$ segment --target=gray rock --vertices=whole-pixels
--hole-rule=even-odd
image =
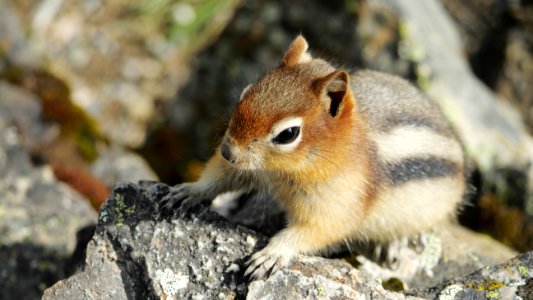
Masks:
[[[533,295],[533,252],[527,252],[499,265],[483,268],[467,276],[447,281],[430,288],[409,291],[405,293],[406,295],[437,299],[528,299],[532,299]]]
[[[41,144],[47,144],[59,135],[59,127],[55,124],[47,123],[41,120],[41,102],[34,94],[22,88],[4,81],[0,81],[0,120],[0,124],[5,130],[4,135],[5,143],[10,144],[18,143],[22,147],[26,149],[31,149]]]
[[[416,299],[413,297],[406,297],[399,293],[386,291],[378,280],[366,273],[357,270],[347,263],[339,260],[330,260],[314,257],[306,257],[300,259],[288,268],[274,274],[266,280],[258,280],[250,283],[247,299],[407,299],[405,298]]]
[[[256,247],[265,244],[265,238],[252,231],[228,222],[221,217],[201,206],[189,218],[156,220],[154,216],[156,212],[154,203],[168,192],[169,187],[162,184],[140,186],[128,183],[116,185],[111,197],[101,210],[97,229],[93,240],[89,243],[86,260],[83,271],[66,280],[60,282],[45,292],[44,299],[61,299],[72,297],[78,299],[105,298],[109,299],[150,298],[180,299],[185,298],[203,299],[243,297],[246,293],[247,289],[243,275],[243,263]]]
[[[266,244],[266,238],[258,233],[230,222],[203,206],[194,207],[191,214],[184,217],[161,215],[156,203],[169,192],[169,187],[165,184],[144,182],[138,185],[131,183],[122,183],[116,186],[112,194],[100,212],[99,221],[95,234],[88,246],[85,262],[79,273],[54,285],[45,292],[44,299],[62,299],[66,298],[85,299],[97,298],[110,299],[142,298],[191,299],[241,298],[256,299],[339,299],[344,298],[365,299],[374,298],[401,299],[427,296],[419,289],[416,294],[404,294],[386,290],[381,283],[396,279],[405,287],[430,287],[466,274],[490,264],[509,258],[514,253],[503,246],[453,226],[437,230],[418,246],[406,245],[400,241],[398,258],[403,262],[393,268],[386,268],[361,256],[355,258],[358,270],[344,260],[302,256],[297,258],[286,268],[264,280],[258,280],[248,284],[243,276],[246,260],[255,251]],[[526,269],[533,268],[532,262],[523,262]]]
[[[474,272],[482,267],[497,264],[514,257],[517,253],[505,246],[487,237],[453,224],[447,224],[440,228],[435,228],[430,232],[423,233],[419,237],[394,241],[383,250],[394,259],[394,264],[385,265],[376,263],[376,259],[369,259],[359,254],[354,258],[359,264],[358,269],[366,272],[375,278],[379,278],[384,280],[397,279],[401,281],[406,289],[428,287],[438,284],[443,281]],[[379,247],[371,250],[382,250]]]
[[[0,40],[10,42],[3,43],[0,47],[3,51],[0,53],[0,57],[6,57],[10,62],[20,66],[32,68],[38,66],[39,61],[33,48],[29,44],[25,36],[25,33],[22,24],[23,20],[14,12],[14,8],[9,0],[0,0],[0,7],[3,7],[0,11]],[[4,62],[0,60],[0,70],[2,70],[4,66]]]
[[[5,244],[31,241],[36,244],[51,248],[67,254],[74,249],[76,232],[82,227],[96,220],[96,214],[85,199],[68,186],[56,180],[50,167],[46,165],[34,166],[30,159],[27,149],[37,140],[42,139],[45,134],[50,127],[42,123],[39,118],[40,110],[39,102],[29,93],[4,82],[0,82],[0,173],[3,177],[0,181],[0,243]]]
[[[0,299],[11,299],[23,295],[30,299],[39,297],[44,289],[65,276],[68,258],[74,249],[76,241],[76,233],[83,227],[96,221],[96,214],[86,199],[66,185],[56,180],[50,167],[46,165],[35,166],[30,159],[27,148],[37,142],[46,139],[47,132],[54,129],[44,124],[39,120],[40,108],[39,103],[34,96],[16,87],[0,81]]]
[[[131,151],[129,151],[120,146],[116,145],[109,148],[105,151],[102,151],[96,161],[91,164],[91,173],[96,177],[100,179],[110,188],[120,181],[125,181],[136,182],[142,180],[158,181],[158,177],[143,158],[137,154]]]

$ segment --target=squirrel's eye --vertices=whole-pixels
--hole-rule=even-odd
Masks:
[[[291,127],[286,129],[282,131],[275,137],[274,136],[273,142],[276,144],[287,144],[293,142],[298,136],[300,132],[300,127],[298,126],[294,126],[296,127]]]

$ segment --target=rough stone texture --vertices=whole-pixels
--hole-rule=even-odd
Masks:
[[[65,298],[88,299],[99,297],[118,299],[135,298],[154,298],[165,297],[169,299],[194,298],[204,299],[243,297],[246,293],[246,285],[242,274],[244,261],[258,245],[264,244],[265,239],[254,232],[226,221],[221,217],[205,208],[198,208],[190,218],[170,220],[154,220],[155,202],[168,192],[169,187],[162,184],[148,185],[144,188],[133,184],[123,183],[115,188],[111,197],[100,212],[99,223],[93,240],[89,243],[86,262],[83,271],[47,290],[43,299],[61,299]]]
[[[159,216],[157,202],[168,193],[169,187],[165,184],[144,182],[140,184],[124,183],[117,185],[100,213],[97,229],[87,248],[85,263],[77,274],[56,284],[45,292],[44,299],[59,299],[70,298],[81,299],[104,298],[122,299],[135,298],[149,299],[154,298],[179,299],[183,298],[202,299],[224,298],[273,299],[333,299],[344,298],[365,299],[374,298],[405,299],[406,295],[385,290],[380,281],[398,280],[404,287],[426,287],[467,274],[486,265],[507,259],[514,253],[503,246],[472,234],[466,234],[460,229],[451,228],[436,230],[440,234],[429,235],[429,240],[414,246],[400,243],[397,257],[403,262],[394,269],[383,267],[361,256],[356,257],[354,263],[359,269],[342,260],[313,257],[299,257],[287,268],[273,275],[266,280],[258,280],[248,285],[243,275],[245,260],[266,243],[266,238],[255,232],[230,222],[203,206],[196,207],[187,217]],[[532,268],[531,262],[524,262],[526,268]],[[417,296],[424,298],[424,294],[420,292]]]
[[[483,268],[467,276],[447,281],[435,286],[431,288],[408,291],[404,294],[434,299],[519,299],[532,299],[533,295],[533,252],[527,252],[499,265]]]
[[[456,225],[447,225],[441,228],[436,228],[431,232],[425,233],[415,239],[405,239],[392,243],[386,251],[397,259],[392,266],[388,267],[378,264],[374,261],[361,255],[354,257],[359,264],[358,269],[367,272],[375,278],[380,278],[385,280],[393,278],[398,279],[408,288],[428,287],[452,278],[473,272],[485,266],[500,263],[516,255],[517,253],[487,237],[478,234]]]
[[[28,92],[0,81],[0,299],[9,299],[21,294],[30,299],[39,297],[44,289],[65,276],[65,268],[76,243],[76,231],[96,220],[96,214],[86,200],[68,186],[56,180],[49,166],[37,166],[33,164],[26,149],[35,142],[42,141],[56,133],[55,127],[42,123],[39,119],[40,107],[34,96]]]
[[[247,299],[404,299],[413,297],[406,297],[402,294],[386,291],[378,280],[368,274],[357,270],[347,263],[340,260],[331,260],[315,257],[303,257],[296,263],[292,264],[290,268],[284,269],[274,274],[266,280],[258,280],[250,283]]]

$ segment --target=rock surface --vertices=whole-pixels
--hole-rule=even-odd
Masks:
[[[290,267],[274,274],[266,280],[258,280],[250,283],[247,299],[405,299],[404,295],[385,290],[378,280],[370,275],[355,269],[348,263],[338,260],[331,260],[315,257],[303,257]]]
[[[533,295],[533,252],[527,252],[499,265],[483,268],[467,276],[449,280],[431,288],[409,291],[404,294],[433,299],[439,298],[440,299],[532,299]]]
[[[111,197],[102,209],[94,238],[88,245],[86,262],[83,271],[66,280],[60,282],[46,292],[43,299],[85,299],[100,298],[127,299],[131,297],[144,299],[153,298],[179,299],[184,298],[203,299],[244,297],[247,289],[243,275],[243,260],[249,256],[256,247],[265,243],[265,238],[252,231],[230,223],[214,213],[200,207],[189,219],[155,221],[156,212],[154,203],[168,192],[169,187],[162,184],[149,185],[145,188],[132,184],[118,184]]]
[[[457,24],[463,43],[463,47],[474,72],[482,81],[504,98],[512,102],[519,110],[530,132],[533,133],[533,96],[533,85],[529,84],[533,75],[533,4],[529,1],[500,1],[496,0],[478,1],[440,0]]]
[[[47,69],[66,82],[71,89],[73,101],[96,119],[105,135],[115,142],[132,147],[139,146],[144,140],[147,123],[154,113],[157,100],[170,99],[178,87],[187,77],[189,56],[219,32],[227,22],[239,1],[233,0],[217,1],[215,7],[206,7],[197,1],[165,1],[152,5],[143,2],[119,1],[107,2],[97,1],[79,2],[61,1],[27,2],[0,0],[0,19],[0,42],[0,56],[6,56],[8,61],[18,66]],[[216,17],[210,16],[209,13],[216,13]]]
[[[43,140],[56,132],[53,127],[39,120],[40,107],[34,96],[24,90],[0,81],[0,299],[10,299],[17,295],[23,295],[29,299],[40,297],[44,289],[65,276],[65,268],[76,243],[76,233],[83,227],[96,221],[96,214],[85,199],[68,186],[56,180],[50,167],[46,165],[34,165],[26,148],[32,144]]]
[[[405,266],[411,266],[408,273],[380,266],[359,256],[355,258],[358,270],[344,260],[313,257],[299,257],[287,268],[274,274],[266,280],[259,280],[248,284],[243,276],[245,260],[266,243],[266,238],[260,234],[230,222],[203,206],[196,207],[187,217],[158,216],[157,202],[168,193],[169,187],[163,184],[143,182],[139,184],[123,183],[116,186],[111,196],[101,211],[95,234],[88,246],[84,265],[77,274],[56,284],[45,292],[43,299],[62,299],[67,298],[84,299],[103,298],[122,299],[137,298],[150,299],[155,298],[178,299],[184,298],[199,299],[305,299],[331,299],[347,297],[357,299],[379,298],[398,299],[417,297],[426,298],[425,290],[408,290],[412,295],[386,290],[381,282],[399,281],[403,287],[409,287],[409,283],[397,274],[410,274],[410,282],[422,281],[418,286],[428,287],[439,284],[444,280],[455,280],[456,276],[467,274],[488,264],[508,258],[513,252],[498,244],[472,235],[445,230],[431,242],[426,242],[416,253],[407,249],[401,257]],[[533,273],[533,261],[522,261],[522,281],[509,281],[517,286],[524,285]],[[493,247],[494,252],[482,250]],[[456,238],[445,238],[448,233]],[[504,286],[499,285],[496,289],[503,290]],[[404,244],[401,249],[411,248]],[[506,278],[502,277],[500,281],[505,282]]]

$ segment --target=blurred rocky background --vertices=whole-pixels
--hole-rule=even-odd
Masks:
[[[468,201],[460,217],[461,223],[487,237],[491,236],[517,252],[533,250],[533,2],[524,0],[445,0],[417,1],[383,0],[278,1],[268,0],[146,0],[128,1],[0,0],[0,298],[38,299],[47,287],[72,274],[83,259],[84,248],[94,232],[98,210],[118,181],[157,180],[172,184],[196,179],[221,133],[242,88],[276,65],[291,39],[300,32],[308,39],[312,53],[349,69],[370,68],[397,74],[410,80],[440,104],[463,140],[471,163],[471,186]]]

